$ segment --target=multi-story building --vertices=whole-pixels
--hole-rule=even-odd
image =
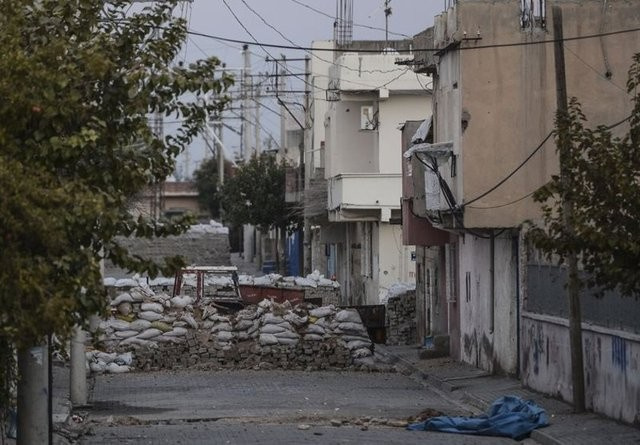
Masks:
[[[526,385],[570,400],[572,394],[566,306],[562,282],[567,276],[564,268],[543,259],[532,250],[525,237],[526,222],[540,219],[540,209],[531,195],[560,170],[552,133],[556,108],[556,89],[552,18],[552,6],[562,8],[567,87],[569,96],[576,96],[592,126],[617,122],[629,115],[633,105],[625,87],[632,56],[640,47],[640,33],[628,31],[637,29],[640,18],[640,1],[522,1],[458,0],[436,19],[429,38],[418,47],[438,50],[415,57],[425,62],[415,70],[434,75],[432,139],[415,142],[410,151],[415,191],[412,210],[451,235],[438,262],[445,271],[443,288],[448,311],[442,312],[450,339],[452,356],[491,371],[521,375]],[[631,422],[640,410],[640,324],[628,315],[640,312],[638,301],[621,301],[619,296],[609,296],[611,304],[603,304],[585,292],[583,299],[585,371],[587,378],[587,404],[595,410]]]
[[[401,227],[391,222],[400,221],[400,204],[402,193],[400,126],[407,120],[423,118],[431,112],[429,78],[395,62],[414,58],[385,47],[410,48],[411,40],[389,42],[355,41],[333,56],[317,51],[311,61],[314,98],[311,114],[313,125],[313,142],[308,170],[311,179],[317,182],[305,192],[307,202],[314,191],[326,189],[326,195],[313,199],[327,204],[321,211],[315,210],[315,218],[311,226],[314,266],[330,276],[334,276],[342,283],[344,304],[375,304],[394,282],[413,281],[412,248],[403,245]],[[331,47],[332,42],[315,42],[315,47]]]

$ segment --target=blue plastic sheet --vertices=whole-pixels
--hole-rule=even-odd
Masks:
[[[423,422],[412,424],[406,427],[410,430],[421,430],[491,436],[504,436],[519,440],[525,438],[535,429],[549,424],[545,410],[530,400],[524,400],[515,396],[505,396],[494,401],[486,415],[471,417],[453,417],[445,416],[435,417]]]

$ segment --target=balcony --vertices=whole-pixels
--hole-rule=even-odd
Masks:
[[[389,221],[392,210],[398,211],[400,207],[400,201],[402,194],[402,174],[356,173],[344,173],[328,179],[328,200],[329,220],[333,222],[364,221]]]

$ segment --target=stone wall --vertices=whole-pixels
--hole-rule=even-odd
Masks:
[[[229,235],[223,230],[192,230],[182,235],[151,239],[139,238],[117,238],[116,242],[130,251],[147,259],[151,259],[162,264],[164,257],[180,255],[184,257],[188,265],[193,264],[203,266],[227,266],[231,264],[230,256]],[[114,266],[111,262],[106,261],[105,266],[105,277],[123,278],[130,276],[126,271]]]
[[[386,305],[386,344],[391,345],[414,345],[417,343],[416,320],[416,294],[415,290],[411,290],[399,295],[395,296],[389,298]]]

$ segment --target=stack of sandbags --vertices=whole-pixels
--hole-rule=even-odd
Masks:
[[[354,358],[360,358],[372,355],[372,343],[366,329],[363,324],[359,313],[353,309],[345,309],[336,313],[332,326],[333,332],[339,336],[345,342],[346,346],[351,352]]]
[[[133,356],[131,352],[121,354],[113,353],[107,353],[95,350],[86,351],[86,360],[87,368],[93,372],[98,373],[121,373],[130,371],[133,360]]]

